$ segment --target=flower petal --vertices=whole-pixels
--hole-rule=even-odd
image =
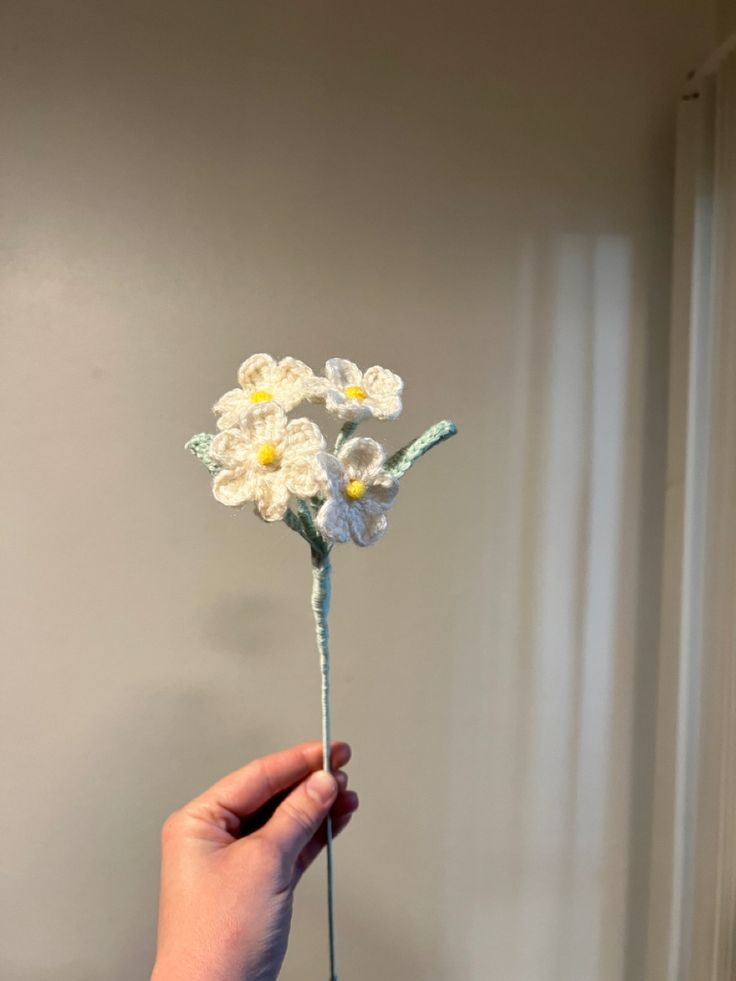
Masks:
[[[387,369],[379,366],[372,366],[363,374],[363,387],[369,395],[382,396],[392,396],[401,395],[403,388],[403,380],[399,376]]]
[[[387,526],[387,519],[383,509],[375,505],[361,502],[350,507],[348,517],[351,538],[360,546],[367,546],[376,543],[385,533]]]
[[[352,421],[357,422],[370,415],[370,407],[363,401],[356,399],[348,399],[340,392],[332,388],[327,388],[325,396],[325,407],[327,411],[343,421]]]
[[[274,369],[272,386],[274,398],[281,403],[287,412],[291,410],[307,397],[309,383],[313,376],[312,370],[306,364],[290,357],[281,360]]]
[[[297,384],[296,383],[304,384],[314,376],[311,368],[303,362],[292,357],[284,357],[276,366],[274,374],[275,380],[279,383]]]
[[[268,401],[270,402],[254,403],[240,418],[240,427],[249,439],[256,445],[266,442],[273,443],[280,451],[285,438],[287,421],[285,411],[278,402]]]
[[[349,507],[338,498],[333,498],[324,503],[317,514],[315,520],[316,527],[322,536],[329,541],[339,543],[345,543],[350,536],[348,513]]]
[[[325,437],[316,423],[306,418],[298,418],[288,422],[286,429],[286,453],[310,453],[315,455],[326,448]]]
[[[366,489],[365,500],[374,502],[383,509],[389,508],[394,502],[399,490],[399,484],[398,480],[388,473],[383,471],[375,475]]]
[[[272,382],[273,374],[276,364],[273,358],[267,354],[254,354],[241,364],[238,373],[238,380],[241,387],[246,393],[259,390],[269,390],[269,386]]]
[[[325,375],[328,381],[337,389],[341,390],[349,386],[358,386],[362,385],[362,372],[354,363],[344,359],[336,358],[332,358],[327,361],[325,367]]]
[[[210,458],[230,470],[236,469],[247,463],[251,456],[253,451],[249,440],[240,429],[227,429],[217,434],[212,441],[209,450]]]
[[[342,465],[334,455],[324,452],[320,452],[317,456],[317,462],[322,472],[323,478],[323,482],[322,493],[327,494],[332,497],[338,497],[341,493],[342,486],[344,482],[344,473]]]
[[[291,492],[301,497],[310,497],[327,491],[327,479],[317,458],[325,448],[325,439],[317,424],[305,418],[289,421],[286,430],[286,444],[282,466],[285,480]]]
[[[401,399],[398,395],[388,396],[373,396],[369,395],[365,401],[373,417],[381,421],[387,421],[395,419],[401,414],[402,408],[402,403]]]
[[[310,402],[319,403],[324,402],[327,391],[330,387],[330,383],[324,377],[313,377],[306,382],[305,389],[305,396]]]
[[[256,504],[257,513],[266,521],[271,522],[281,520],[287,509],[289,498],[289,492],[280,470],[272,473],[259,475],[257,487]]]
[[[344,443],[337,455],[344,468],[348,480],[358,477],[372,476],[378,472],[382,466],[385,459],[385,454],[381,444],[369,437],[354,437]]]
[[[286,459],[282,467],[282,473],[288,489],[298,497],[305,498],[323,494],[327,490],[324,472],[314,454],[297,454]]]
[[[214,477],[212,488],[214,497],[220,502],[228,506],[241,506],[247,502],[255,499],[256,493],[256,483],[251,469],[247,467],[242,467],[237,469],[226,469],[221,471]]]
[[[213,405],[213,412],[221,417],[217,420],[217,428],[222,429],[227,429],[237,425],[239,416],[251,406],[249,397],[239,388],[227,392]]]

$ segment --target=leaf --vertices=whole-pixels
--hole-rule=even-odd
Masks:
[[[214,434],[200,433],[194,436],[185,444],[185,448],[201,461],[212,475],[217,474],[222,468],[220,464],[211,459],[209,455],[209,449],[214,438]]]

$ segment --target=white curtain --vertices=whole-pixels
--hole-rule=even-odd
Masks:
[[[733,981],[736,970],[733,933],[736,922],[736,64],[736,41],[734,37],[691,79],[680,107],[674,257],[673,323],[671,357],[664,607],[660,670],[654,852],[649,931],[649,981]]]

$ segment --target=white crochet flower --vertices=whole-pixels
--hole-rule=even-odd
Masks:
[[[316,516],[315,523],[322,536],[330,542],[344,543],[350,537],[360,546],[374,545],[383,535],[387,526],[386,512],[392,505],[398,492],[398,480],[383,469],[385,454],[380,444],[368,437],[358,437],[346,441],[336,455],[320,452],[319,459],[325,473],[328,497]]]
[[[218,429],[228,429],[236,426],[242,414],[255,404],[276,401],[288,412],[306,398],[308,386],[313,378],[313,372],[306,364],[289,356],[277,362],[269,354],[255,354],[242,363],[238,372],[238,380],[241,387],[226,392],[213,407],[213,411],[220,416],[217,422]]]
[[[315,378],[309,385],[309,397],[311,401],[324,402],[327,411],[345,421],[356,422],[371,416],[379,420],[391,420],[398,417],[402,408],[401,394],[403,389],[403,381],[398,375],[380,366],[369,367],[364,374],[353,362],[338,358],[331,358],[325,364],[325,378]]]
[[[213,479],[213,494],[218,501],[229,506],[241,506],[250,501],[255,502],[256,510],[265,521],[276,521],[282,519],[287,509],[290,493],[303,497],[311,497],[324,487],[324,476],[317,457],[326,445],[318,425],[304,417],[289,421],[280,403],[273,401],[254,405],[240,417],[239,426],[222,431],[213,438],[208,455],[223,467]]]

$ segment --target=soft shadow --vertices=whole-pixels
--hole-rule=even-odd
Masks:
[[[265,594],[246,593],[242,591],[223,595],[210,605],[203,621],[201,638],[206,648],[238,658],[257,656],[261,658],[268,655],[273,637],[273,625],[284,617],[284,604],[277,604]]]

